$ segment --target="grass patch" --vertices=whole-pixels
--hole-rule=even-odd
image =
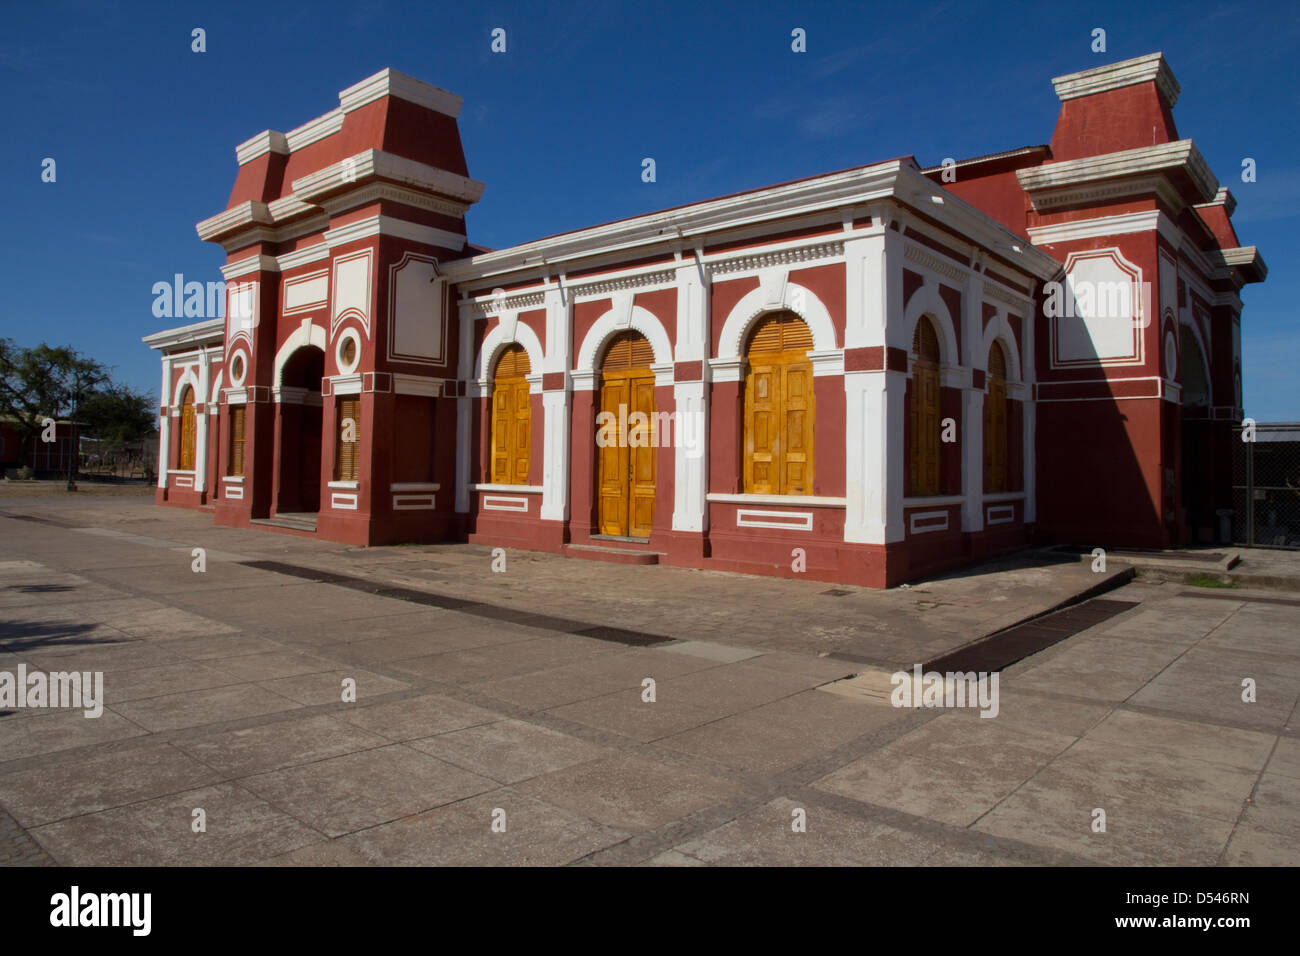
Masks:
[[[1225,580],[1206,573],[1197,573],[1188,576],[1184,581],[1189,586],[1208,588],[1235,588],[1236,584],[1230,580]]]

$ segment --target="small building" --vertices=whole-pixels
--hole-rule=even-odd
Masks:
[[[1061,110],[1050,143],[924,168],[907,156],[678,207],[490,251],[471,245],[464,218],[485,187],[470,176],[456,124],[461,98],[388,69],[339,93],[339,107],[288,133],[266,130],[235,148],[239,169],[227,209],[197,225],[200,238],[223,246],[226,314],[148,337],[164,367],[158,502],[214,509],[217,524],[267,527],[358,544],[467,540],[593,557],[889,586],[1033,543],[1163,547],[1215,537],[1233,492],[1228,444],[1241,417],[1240,289],[1266,276],[1258,251],[1239,242],[1230,220],[1235,202],[1172,120],[1179,87],[1161,53],[1053,79]]]

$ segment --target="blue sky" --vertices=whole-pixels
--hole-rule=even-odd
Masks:
[[[6,214],[0,257],[0,336],[70,345],[114,367],[122,380],[157,393],[159,366],[139,337],[174,323],[152,316],[152,286],[178,272],[201,281],[219,279],[224,252],[196,238],[194,223],[224,209],[236,172],[234,145],[264,129],[289,130],[337,106],[337,91],[388,65],[464,96],[460,128],[472,176],[488,186],[469,218],[471,241],[496,247],[712,196],[908,154],[924,165],[1049,141],[1058,109],[1049,78],[1162,49],[1183,89],[1174,117],[1240,202],[1234,220],[1243,243],[1258,245],[1271,271],[1266,284],[1246,287],[1243,338],[1246,413],[1261,421],[1300,420],[1297,248],[1300,229],[1299,85],[1300,5],[1292,3],[865,3],[593,2],[573,3],[217,2],[200,3],[6,3],[0,46],[0,86],[5,146],[0,152],[0,201]],[[807,54],[792,54],[789,35],[796,26],[807,30]],[[1258,182],[1240,182],[1242,157],[1257,160]],[[507,30],[507,53],[490,53],[490,32]],[[191,29],[206,30],[207,53],[191,53]],[[641,182],[641,159],[656,159],[657,183]],[[1095,27],[1107,30],[1107,53],[1089,50]],[[41,161],[57,161],[57,182],[41,183]]]

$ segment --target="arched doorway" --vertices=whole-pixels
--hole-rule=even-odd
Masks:
[[[278,487],[276,507],[277,514],[314,513],[320,509],[322,434],[322,414],[321,385],[324,369],[324,352],[317,347],[305,346],[295,351],[284,365],[281,375],[278,409]]]
[[[923,315],[918,321],[914,333],[907,430],[910,447],[909,475],[910,483],[909,494],[913,496],[933,496],[941,494],[940,417],[940,378],[939,371],[941,356],[938,335],[929,317]]]
[[[656,490],[655,377],[650,365],[653,360],[653,351],[647,339],[637,331],[627,331],[618,334],[610,341],[601,364],[600,401],[596,438],[598,466],[598,530],[603,535],[648,539],[652,531]]]
[[[808,495],[813,494],[813,444],[815,416],[812,361],[806,355],[814,344],[809,326],[793,312],[781,312],[761,319],[752,331],[747,348],[744,387],[744,489],[747,494]]]

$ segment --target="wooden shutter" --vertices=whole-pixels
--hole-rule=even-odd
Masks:
[[[984,408],[984,490],[987,494],[1007,491],[1007,408],[1006,385],[1006,360],[1000,345],[995,342],[991,348],[988,366],[989,382]]]
[[[195,468],[196,439],[196,421],[193,389],[187,386],[184,392],[181,419],[181,442],[179,468],[183,470],[191,470]]]
[[[911,428],[911,494],[919,496],[936,495],[940,492],[940,433],[939,348],[937,335],[929,319],[922,317],[918,322],[914,335],[913,350],[916,355],[912,372],[912,397],[909,421]]]
[[[359,455],[361,440],[361,410],[359,398],[343,398],[338,403],[336,471],[336,480],[345,481],[359,481]],[[346,423],[350,420],[354,423],[353,441],[344,440]]]
[[[229,463],[228,473],[232,476],[244,476],[244,470],[246,411],[246,407],[241,405],[231,407],[230,418],[230,438]]]
[[[794,313],[784,312],[762,319],[750,337],[745,385],[744,487],[747,494],[813,494],[813,439],[815,419],[812,366],[806,355],[813,342],[808,325]]]
[[[647,339],[637,331],[628,331],[617,334],[607,349],[602,364],[602,372],[617,372],[649,367],[653,361],[653,351]]]

